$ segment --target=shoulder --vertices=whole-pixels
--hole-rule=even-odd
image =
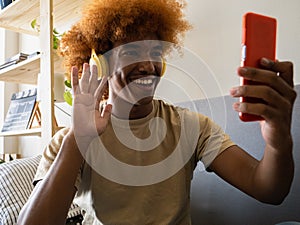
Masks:
[[[63,140],[63,139],[69,131],[70,128],[63,128],[58,131],[54,135],[49,143],[45,148],[43,152],[42,156],[33,181],[34,186],[38,181],[43,179],[46,175],[49,169],[56,157],[58,153]]]
[[[69,132],[70,128],[63,128],[56,132],[52,138],[49,143],[44,150],[43,155],[43,157],[52,161],[53,161],[57,154],[59,150],[64,138],[67,134]]]
[[[69,127],[65,127],[60,129],[54,134],[53,139],[60,139],[64,138],[69,131],[70,129]]]
[[[62,143],[63,139],[67,134],[69,132],[70,128],[66,128],[68,127],[64,128],[63,128],[57,131],[52,138],[50,142],[50,146],[56,147],[56,146],[60,147],[61,143]]]

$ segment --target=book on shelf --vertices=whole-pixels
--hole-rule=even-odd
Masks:
[[[10,62],[16,60],[23,60],[27,59],[27,58],[29,55],[30,54],[22,53],[23,52],[19,53],[5,60],[5,62]]]
[[[12,0],[0,0],[1,5],[1,9],[3,9],[8,6],[8,5],[12,3]]]
[[[16,64],[27,59],[29,55],[24,53],[19,53],[15,55],[7,59],[6,59],[4,63],[0,65],[0,70]]]
[[[11,66],[16,64],[20,61],[15,60],[15,61],[8,62],[4,64],[0,65],[0,70]]]
[[[31,89],[19,92],[13,94],[11,98],[11,102],[5,119],[3,125],[1,132],[14,131],[19,130],[23,130],[33,128],[34,121],[37,121],[36,127],[40,126],[40,116],[41,118],[37,100],[36,102],[37,90],[35,87],[34,89]]]
[[[34,52],[28,55],[27,58],[28,59],[32,58],[40,54],[39,50],[38,52],[37,50],[36,52]]]
[[[40,54],[40,52],[38,51],[30,54],[20,53],[18,53],[18,54],[11,57],[7,59],[6,59],[4,63],[0,64],[0,70],[11,66],[23,61],[34,57]]]

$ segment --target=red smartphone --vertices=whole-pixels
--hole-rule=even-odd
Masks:
[[[270,17],[263,15],[257,14],[252,12],[248,12],[243,16],[242,31],[242,43],[241,66],[253,67],[260,68],[260,64],[259,62],[262,57],[265,57],[270,59],[275,60],[276,48],[276,36],[277,22],[275,18]],[[239,116],[242,121],[255,121],[262,120],[264,119],[260,116],[244,113],[239,113]],[[265,102],[261,99],[249,97],[241,97],[240,100],[242,102],[257,103],[263,103]],[[241,78],[241,85],[260,85],[260,83],[248,80]]]

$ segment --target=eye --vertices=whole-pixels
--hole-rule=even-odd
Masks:
[[[160,51],[152,51],[151,54],[152,57],[162,57],[162,52]]]
[[[139,56],[138,52],[135,50],[126,50],[124,51],[123,51],[121,55],[124,56]]]

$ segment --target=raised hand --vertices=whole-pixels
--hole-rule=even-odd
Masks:
[[[110,118],[112,106],[109,104],[104,107],[102,112],[100,108],[100,103],[102,96],[104,92],[107,87],[107,77],[103,77],[99,84],[98,79],[97,68],[94,64],[91,71],[89,64],[85,63],[83,66],[83,70],[82,77],[79,82],[78,73],[78,69],[75,67],[72,68],[71,75],[71,79],[74,96],[73,99],[73,127],[76,137],[82,137],[90,139],[90,140],[97,136],[101,135],[104,131]]]
[[[292,141],[290,132],[291,128],[291,124],[293,105],[296,98],[296,93],[294,89],[293,78],[293,64],[290,62],[285,62],[273,61],[263,58],[260,62],[264,69],[250,68],[238,68],[238,74],[246,79],[260,82],[265,85],[247,85],[236,87],[231,90],[231,95],[235,97],[254,97],[263,99],[266,103],[265,104],[241,103],[238,102],[233,105],[234,109],[239,112],[248,113],[262,116],[265,120],[261,122],[261,128],[263,137],[268,147],[279,150],[280,149],[287,149],[291,150]]]

